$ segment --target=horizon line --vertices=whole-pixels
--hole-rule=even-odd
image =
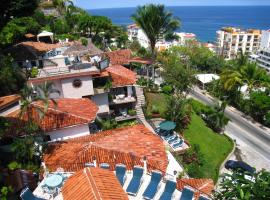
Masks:
[[[166,6],[165,4],[165,7],[256,7],[254,6],[259,7],[270,6],[270,4],[266,4],[268,5],[172,5]],[[137,5],[139,6],[125,7],[106,7],[102,8],[104,7],[98,8],[85,8],[79,7],[86,10],[91,10],[108,9],[112,9],[129,8],[136,8],[141,5]],[[144,5],[146,5],[145,3]]]

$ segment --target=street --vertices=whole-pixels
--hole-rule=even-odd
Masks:
[[[225,132],[233,139],[236,140],[237,150],[234,154],[230,159],[242,160],[259,169],[264,168],[270,170],[270,129],[263,126],[255,122],[248,118],[244,114],[232,107],[228,106],[225,111],[226,116],[230,118],[230,122],[228,124],[225,128]],[[190,96],[208,105],[214,105],[213,97],[203,93],[199,88],[195,88],[190,92]]]

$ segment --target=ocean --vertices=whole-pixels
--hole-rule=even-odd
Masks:
[[[243,28],[255,28],[265,30],[270,29],[270,6],[181,6],[175,7],[167,7],[176,17],[180,18],[181,22],[181,26],[178,31],[195,33],[200,41],[207,42],[212,42],[216,40],[216,31],[224,26],[235,26]],[[87,10],[92,15],[103,15],[109,17],[114,24],[125,26],[134,22],[132,20],[130,17],[136,10],[136,8],[111,8],[109,9],[103,9]]]

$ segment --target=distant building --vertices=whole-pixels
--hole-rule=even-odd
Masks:
[[[260,49],[257,55],[256,61],[259,66],[264,68],[270,71],[270,30],[263,30],[262,32],[260,45]]]
[[[215,52],[216,52],[216,46],[214,44],[210,43],[205,43],[202,45],[210,50],[210,51]]]
[[[173,46],[180,45],[186,45],[187,42],[196,40],[196,35],[192,33],[179,32],[179,33],[176,32],[175,34],[179,36],[179,40],[167,41],[164,39],[160,39],[156,44],[156,46],[155,46],[158,51],[161,51],[169,48]],[[130,24],[132,25],[127,26],[128,36],[129,40],[132,41],[137,40],[141,46],[145,48],[149,48],[150,47],[150,43],[147,36],[146,35],[142,29],[140,28],[135,24]]]
[[[129,40],[132,41],[137,40],[140,44],[141,46],[145,48],[149,48],[150,46],[150,44],[148,38],[142,29],[137,26],[136,24],[132,24],[132,25],[127,26],[128,36]]]
[[[230,27],[226,27],[216,32],[217,34],[217,53],[224,56],[227,59],[232,59],[236,57],[238,53],[242,52],[245,53],[251,53],[256,52],[259,48],[260,41],[261,37],[261,32],[260,30],[252,29],[243,30],[239,28]]]
[[[175,34],[179,36],[178,44],[181,45],[186,45],[188,41],[196,40],[196,35],[194,33],[190,33],[180,32]]]

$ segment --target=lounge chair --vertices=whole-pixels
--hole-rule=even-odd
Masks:
[[[166,183],[165,188],[159,200],[171,200],[174,192],[176,188],[176,182],[174,181],[168,180]]]
[[[44,200],[44,199],[34,196],[31,190],[27,187],[26,188],[22,190],[20,194],[20,198],[23,200]]]
[[[109,170],[110,169],[110,165],[107,163],[102,163],[99,165],[100,167],[101,168]]]
[[[151,180],[143,194],[144,199],[149,199],[147,200],[153,199],[156,194],[156,193],[158,189],[159,184],[162,178],[162,176],[161,172],[157,171],[152,171]]]
[[[123,186],[125,182],[126,178],[126,166],[122,164],[117,164],[115,169],[116,173],[116,176],[121,185]]]
[[[167,141],[172,139],[176,136],[174,135],[168,135],[163,138]]]
[[[179,139],[178,135],[177,137],[176,135],[175,137],[169,140],[168,141],[169,144],[172,144],[178,141]]]
[[[210,200],[210,199],[204,196],[200,196],[199,199],[200,200]]]
[[[192,191],[192,190],[185,187],[182,192],[180,200],[192,200],[194,195],[194,191]]]
[[[172,145],[174,149],[178,148],[182,146],[183,146],[184,141],[180,139],[180,141]]]
[[[142,178],[144,169],[143,168],[139,166],[135,166],[133,170],[133,176],[126,190],[126,191],[128,194],[136,196],[142,182]]]

